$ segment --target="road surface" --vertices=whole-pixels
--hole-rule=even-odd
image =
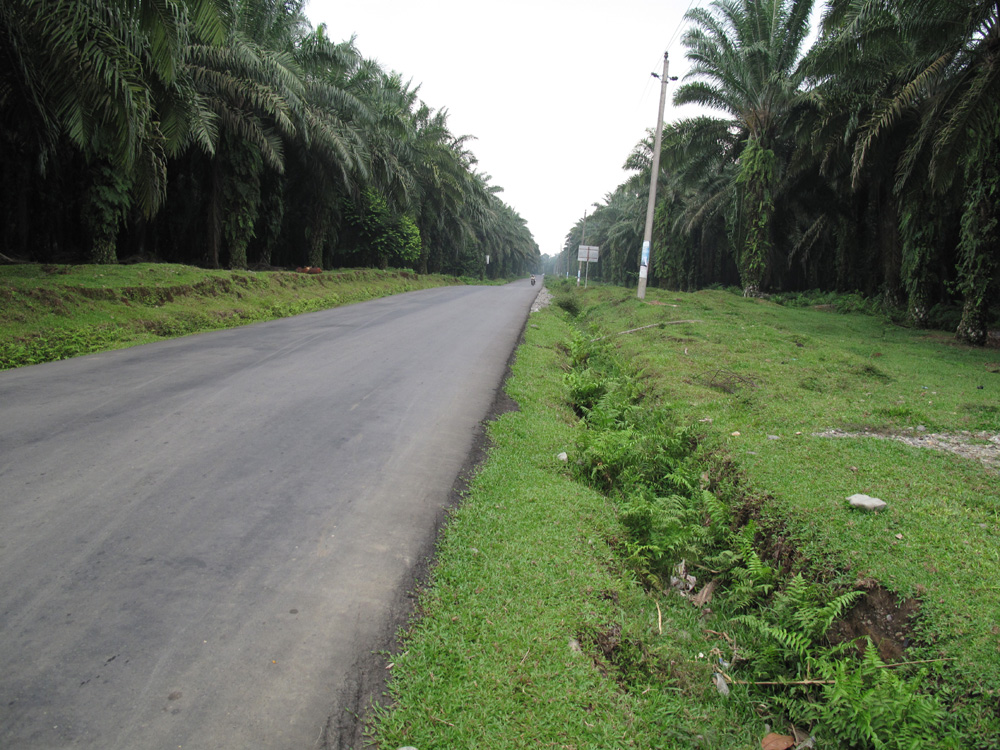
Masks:
[[[416,570],[431,552],[437,526],[497,390],[538,289],[525,281],[502,287],[452,287],[415,292],[323,312],[0,373],[0,748],[179,749],[183,748],[295,750],[351,744],[353,712],[359,708],[374,649],[387,647],[408,606]]]

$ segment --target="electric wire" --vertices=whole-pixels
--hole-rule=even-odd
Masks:
[[[693,5],[695,0],[690,0],[666,46],[667,53],[671,50],[683,28],[687,14]],[[648,94],[652,78],[659,78],[659,74],[652,72],[650,77],[647,81],[640,98],[640,102],[644,102]],[[651,71],[655,71],[656,67],[660,64],[662,57],[658,57],[650,67]]]
[[[687,14],[690,10],[695,0],[689,0],[688,5],[667,45],[667,50],[671,49],[684,23],[684,20]]]

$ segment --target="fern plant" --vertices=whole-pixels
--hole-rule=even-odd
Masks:
[[[807,581],[798,573],[771,600],[759,613],[734,618],[761,637],[752,650],[752,659],[756,673],[793,675],[797,679],[807,676],[816,652],[816,645],[827,633],[834,622],[845,613],[863,593],[859,591],[850,591],[831,598],[820,586]],[[748,577],[754,577],[759,581],[773,581],[775,571],[761,562],[755,553],[747,551],[743,554],[749,562]],[[768,582],[757,585],[765,590],[774,584]],[[746,544],[746,535],[740,537],[741,544]]]
[[[608,391],[613,384],[610,380],[590,368],[572,371],[564,376],[564,383],[567,389],[570,401],[575,411],[581,416],[589,412]]]
[[[948,730],[953,721],[934,695],[921,692],[927,676],[925,671],[907,675],[889,667],[882,661],[869,638],[867,648],[861,661],[816,658],[811,660],[811,673],[817,685],[809,700],[793,699],[788,696],[778,696],[775,701],[783,706],[795,723],[812,726],[812,731],[819,741],[841,748],[875,748],[879,750],[920,750],[924,748],[957,748],[961,745],[953,732]]]
[[[734,545],[738,554],[739,563],[733,566],[729,572],[732,582],[728,597],[729,606],[736,611],[746,610],[752,605],[768,597],[774,590],[777,579],[777,571],[762,561],[754,546],[754,538],[756,534],[756,524],[751,520],[734,538]]]

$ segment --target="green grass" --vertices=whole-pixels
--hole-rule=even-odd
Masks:
[[[616,350],[645,372],[648,390],[665,395],[686,421],[701,430],[706,445],[733,458],[755,490],[766,493],[769,511],[789,524],[807,558],[827,561],[843,577],[872,578],[903,597],[918,597],[921,607],[915,630],[922,645],[912,648],[910,658],[947,658],[946,679],[983,698],[982,704],[961,709],[982,714],[995,733],[1000,720],[994,711],[1000,684],[1000,649],[996,625],[1000,620],[1000,559],[996,543],[1000,527],[1000,480],[997,473],[970,459],[884,439],[815,437],[829,428],[896,433],[923,427],[929,432],[1000,434],[1000,378],[991,366],[1000,358],[997,351],[960,346],[949,335],[898,328],[874,317],[789,308],[719,292],[679,295],[653,291],[643,304],[622,290],[596,288],[584,296],[582,323],[604,332],[627,330],[660,321],[698,319],[697,323],[647,329],[615,338]],[[879,497],[889,503],[888,512],[871,517],[848,508],[844,498],[859,492]]]
[[[214,271],[173,264],[148,264],[101,266],[62,266],[29,264],[0,266],[0,369],[51,361],[205,331],[231,327],[303,313],[407,291],[468,281],[451,277],[416,274],[410,271],[346,270],[313,275],[288,272]]]
[[[712,687],[710,659],[732,653],[725,591],[718,591],[712,614],[701,614],[678,595],[643,589],[621,558],[623,535],[617,504],[572,480],[579,430],[564,384],[575,330],[597,338],[637,371],[639,388],[651,403],[669,403],[679,424],[697,432],[705,460],[725,468],[742,498],[759,513],[763,527],[782,536],[764,543],[782,547],[795,570],[843,588],[881,586],[918,604],[916,619],[897,626],[912,641],[903,658],[932,661],[920,681],[950,710],[948,745],[987,748],[1000,743],[1000,605],[1000,552],[1000,483],[996,472],[971,459],[879,438],[819,438],[828,429],[919,435],[916,430],[1000,434],[998,352],[960,346],[948,335],[896,328],[875,317],[777,305],[721,292],[674,294],[650,289],[645,303],[628,290],[594,286],[585,291],[556,290],[561,303],[533,316],[507,388],[522,408],[491,426],[494,450],[443,534],[435,577],[392,670],[391,707],[380,712],[372,733],[378,747],[759,747],[767,725],[787,733],[781,694],[734,683],[728,700]],[[861,492],[886,499],[889,510],[873,516],[847,507],[846,497]],[[581,643],[582,655],[569,647],[571,638]],[[569,465],[554,457],[568,450]]]
[[[696,611],[680,599],[656,602],[637,587],[612,548],[621,532],[613,504],[575,481],[557,454],[573,447],[576,435],[575,419],[566,401],[562,380],[565,357],[560,348],[570,335],[570,327],[555,314],[534,315],[526,344],[520,349],[507,390],[522,407],[491,424],[492,450],[463,503],[452,516],[439,546],[433,583],[421,597],[420,611],[402,653],[392,656],[392,710],[381,713],[372,737],[381,747],[464,748],[755,747],[765,724],[746,701],[724,701],[710,684],[709,646]]]

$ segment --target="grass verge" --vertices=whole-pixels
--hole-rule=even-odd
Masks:
[[[314,275],[289,272],[214,271],[173,264],[146,264],[103,266],[65,266],[26,264],[0,266],[0,369],[40,363],[200,332],[236,326],[319,310],[417,289],[470,282],[452,277],[436,275],[418,275],[409,271],[363,269],[328,272]]]
[[[521,410],[504,415],[489,427],[493,447],[462,505],[453,513],[439,546],[433,582],[421,598],[419,613],[402,652],[392,657],[391,710],[381,712],[371,737],[380,747],[461,748],[753,747],[763,723],[746,702],[716,700],[700,614],[681,599],[656,602],[637,586],[614,549],[621,531],[613,502],[577,482],[558,454],[572,449],[577,433],[576,419],[566,400],[563,378],[566,356],[562,348],[573,329],[559,314],[534,314],[525,345],[520,348],[507,388]]]
[[[759,747],[770,728],[839,737],[842,747],[876,747],[863,724],[874,721],[887,747],[915,746],[937,732],[940,746],[993,748],[1000,744],[998,602],[1000,503],[996,470],[981,462],[1000,430],[997,352],[958,346],[943,336],[891,327],[872,317],[788,308],[718,292],[678,295],[652,290],[644,303],[625,290],[599,287],[555,290],[557,306],[533,316],[507,389],[522,410],[502,417],[490,428],[495,447],[442,537],[436,571],[401,653],[393,657],[390,708],[379,711],[370,737],[380,748],[511,747]],[[637,375],[629,386],[646,404],[669,403],[678,430],[698,437],[697,467],[715,494],[731,505],[732,574],[710,606],[695,606],[666,583],[675,560],[662,559],[658,578],[627,562],[633,513],[620,493],[600,494],[587,485],[577,462],[591,459],[567,391],[585,392],[590,382],[571,366],[576,342],[596,339]],[[803,679],[765,686],[756,668],[765,657],[798,668]],[[857,492],[887,500],[888,511],[873,516],[847,507],[846,498]],[[795,634],[811,628],[822,635],[822,651],[797,653]],[[845,660],[844,642],[859,636],[874,639],[865,659]],[[972,448],[965,456],[938,449],[948,436]],[[818,629],[804,614],[833,613],[830,625]],[[717,672],[729,672],[728,698],[715,686]],[[923,662],[900,669],[883,668],[879,655],[891,662]],[[837,691],[852,692],[854,702],[837,704]],[[763,592],[748,610],[747,587]],[[785,613],[781,628],[763,617]],[[704,582],[720,571],[696,571]]]

